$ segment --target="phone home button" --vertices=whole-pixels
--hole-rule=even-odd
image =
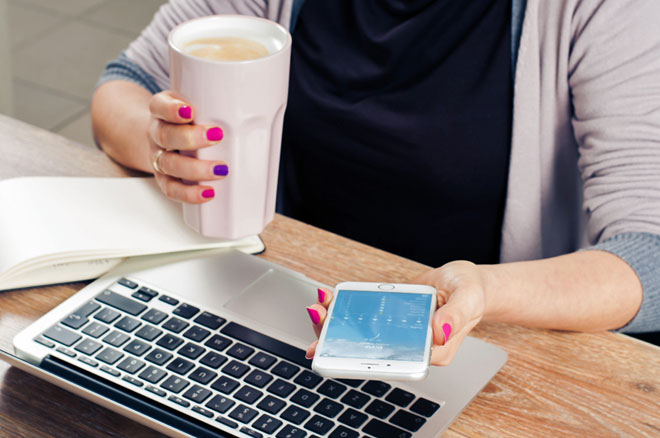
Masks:
[[[392,284],[382,284],[378,285],[378,288],[382,290],[391,290],[395,289],[395,286]]]

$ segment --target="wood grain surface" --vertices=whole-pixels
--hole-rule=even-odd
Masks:
[[[660,437],[660,349],[624,335],[606,332],[594,333],[573,333],[531,329],[503,324],[481,324],[473,331],[473,335],[504,348],[509,354],[509,361],[444,434],[448,437]],[[0,437],[158,437],[162,435],[23,372],[0,361]],[[314,279],[331,285],[343,280],[404,282],[424,271],[427,267],[278,215],[262,234],[268,250],[261,256],[303,273]],[[48,175],[95,176],[122,176],[137,175],[118,166],[100,152],[15,120],[0,116],[0,179],[22,176]],[[64,285],[0,292],[0,349],[12,351],[11,340],[18,331],[83,287],[87,283],[73,283]],[[3,205],[0,214],[12,207]]]

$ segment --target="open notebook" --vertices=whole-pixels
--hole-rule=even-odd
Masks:
[[[201,250],[216,250],[232,247],[247,253],[257,253],[266,249],[258,235],[232,241],[205,238],[186,226],[183,221],[180,205],[167,199],[160,191],[152,178],[88,178],[66,177],[25,177],[0,181],[0,290],[84,280],[97,278],[129,257],[165,253],[180,253],[184,256],[191,256]]]

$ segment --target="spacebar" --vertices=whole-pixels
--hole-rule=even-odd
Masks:
[[[231,322],[221,329],[221,333],[228,335],[245,343],[256,347],[299,365],[306,368],[311,368],[311,361],[305,358],[305,351],[273,338],[262,334],[256,331],[235,323]]]

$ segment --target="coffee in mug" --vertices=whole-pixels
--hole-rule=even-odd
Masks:
[[[268,50],[259,42],[245,38],[235,37],[223,37],[219,38],[205,38],[192,41],[185,45],[185,52],[191,55],[204,59],[219,61],[241,61],[255,59],[263,57],[269,54]]]

